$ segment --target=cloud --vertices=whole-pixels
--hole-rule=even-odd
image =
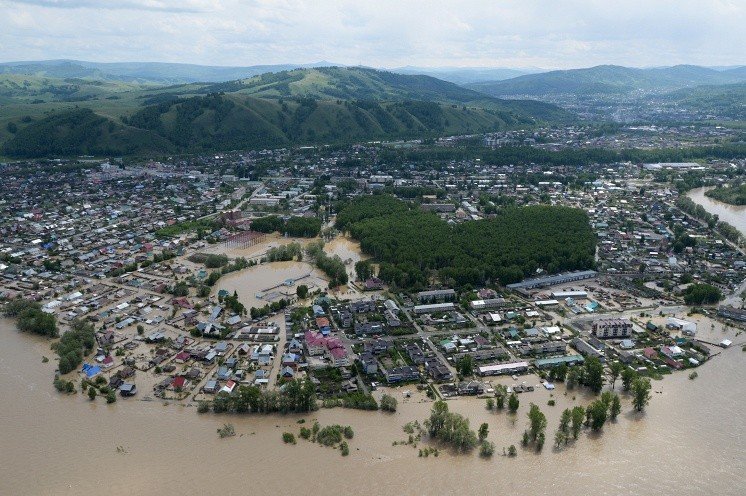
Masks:
[[[176,2],[165,0],[9,0],[10,3],[16,3],[48,8],[67,9],[123,10],[135,10],[159,12],[167,12],[198,13],[207,11],[200,4],[205,3],[186,0]]]
[[[239,65],[311,62],[321,60],[381,67],[414,66],[467,66],[568,68],[610,63],[637,66],[689,63],[708,65],[744,64],[746,40],[746,2],[735,0],[682,0],[672,1],[626,0],[622,3],[597,0],[532,1],[528,0],[336,0],[0,0],[0,18],[5,19],[0,35],[0,60],[71,58],[101,61],[157,60],[222,65]]]

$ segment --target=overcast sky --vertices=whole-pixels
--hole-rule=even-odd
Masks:
[[[247,65],[328,61],[351,65],[360,64],[377,67],[422,66],[457,66],[571,68],[610,63],[633,66],[647,66],[680,64],[721,65],[746,64],[746,0],[519,0],[515,1],[361,0],[341,1],[243,0],[0,0],[0,61],[68,58],[95,61],[160,61],[218,65]]]

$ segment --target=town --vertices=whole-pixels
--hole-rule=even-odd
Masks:
[[[682,369],[692,372],[732,343],[732,336],[745,326],[746,261],[742,237],[729,224],[699,216],[686,195],[688,188],[719,184],[745,171],[746,161],[718,159],[691,163],[604,163],[577,167],[542,165],[493,165],[479,158],[422,162],[417,158],[475,141],[473,135],[435,142],[378,142],[331,149],[309,147],[139,162],[85,158],[44,163],[43,173],[36,162],[3,164],[0,209],[0,298],[38,302],[41,311],[54,317],[61,330],[87,322],[96,332],[89,356],[59,360],[62,382],[101,385],[104,393],[206,405],[246,384],[264,391],[281,390],[290,380],[309,379],[324,402],[358,405],[379,389],[408,397],[415,392],[431,399],[495,394],[494,376],[510,377],[509,393],[532,392],[536,383],[520,378],[533,373],[548,391],[590,358],[601,362],[614,381],[623,369],[655,379]],[[434,278],[428,287],[404,287],[378,273],[379,263],[335,223],[338,207],[369,195],[392,195],[453,225],[498,217],[505,208],[536,205],[568,206],[585,212],[598,242],[592,269],[549,273],[541,269],[510,284],[448,286]],[[503,138],[488,134],[478,139],[486,151],[505,144]]]

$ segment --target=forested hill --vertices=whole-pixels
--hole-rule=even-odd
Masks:
[[[263,99],[237,94],[225,95],[214,94],[201,97],[169,100],[163,103],[146,106],[129,117],[122,118],[119,122],[99,116],[87,108],[54,113],[17,131],[4,147],[4,154],[15,157],[40,157],[54,155],[98,154],[103,153],[121,155],[171,153],[175,152],[194,153],[209,151],[278,147],[290,145],[325,143],[344,143],[359,140],[435,137],[441,135],[478,133],[521,125],[533,125],[533,120],[507,111],[479,108],[467,108],[432,102],[418,101],[385,102],[300,99]]]
[[[596,238],[584,211],[567,207],[535,206],[502,209],[494,218],[465,222],[451,227],[436,215],[422,211],[416,205],[403,202],[387,195],[374,195],[359,198],[341,207],[336,222],[338,228],[349,231],[354,238],[360,241],[362,250],[380,262],[379,278],[397,287],[414,289],[427,287],[432,277],[436,276],[443,284],[451,286],[479,285],[492,283],[509,284],[534,275],[540,270],[550,273],[593,268]]]
[[[225,83],[180,85],[168,87],[141,86],[133,84],[96,83],[86,80],[57,80],[6,75],[6,94],[9,119],[0,112],[0,143],[4,142],[1,155],[16,157],[43,157],[53,155],[97,154],[104,149],[118,155],[198,152],[328,143],[346,143],[363,140],[421,138],[495,131],[550,122],[566,122],[574,118],[571,114],[553,105],[534,101],[498,100],[428,76],[403,75],[369,69],[332,67],[279,72]],[[106,131],[84,136],[81,130],[90,127],[90,113],[81,123],[71,117],[79,115],[76,107],[87,109],[106,121]],[[117,139],[109,139],[109,133],[117,133]]]

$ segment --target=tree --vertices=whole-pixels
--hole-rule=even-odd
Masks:
[[[544,433],[547,423],[546,417],[537,405],[531,402],[528,414],[530,424],[529,430],[532,441],[536,441],[539,435]]]
[[[459,451],[467,451],[477,446],[478,441],[476,433],[469,428],[469,421],[459,414],[448,411],[448,405],[443,401],[436,401],[432,408],[430,417],[424,422],[430,436],[440,441],[451,445]]]
[[[95,387],[91,386],[88,389],[88,396],[91,401],[95,400],[95,399],[97,395],[97,391]]]
[[[611,404],[609,408],[609,415],[612,420],[616,420],[617,417],[621,411],[621,403],[619,395],[614,394]]]
[[[519,400],[516,394],[512,392],[508,400],[508,408],[510,413],[516,413],[519,407]]]
[[[368,260],[362,260],[355,263],[355,270],[357,277],[358,281],[364,281],[372,277],[373,274],[371,262]]]
[[[460,374],[464,377],[468,377],[473,375],[474,362],[471,355],[465,355],[458,363],[458,370]]]
[[[305,299],[308,295],[309,289],[308,291],[308,286],[302,284],[297,287],[296,293],[299,299]]]
[[[575,369],[571,369],[568,373],[566,379],[566,385],[567,389],[572,390],[577,385],[578,381],[578,371]]]
[[[558,429],[555,434],[555,435],[554,439],[556,448],[559,448],[562,444],[566,444],[568,436],[567,437],[567,433],[560,429]]]
[[[597,400],[590,404],[586,410],[586,414],[590,427],[594,430],[601,430],[607,419],[607,405],[601,400]]]
[[[392,396],[387,394],[383,394],[380,401],[380,406],[381,410],[391,412],[396,412],[397,406],[397,400]]]
[[[585,385],[595,393],[598,394],[603,387],[604,381],[604,375],[603,366],[598,358],[594,357],[589,357],[585,363],[584,370],[585,372],[584,377]]]
[[[572,409],[571,427],[574,440],[577,439],[583,423],[585,416],[585,409],[581,406],[577,406]]]
[[[110,404],[116,402],[116,398],[115,391],[110,389],[106,395],[106,402]]]
[[[616,380],[617,380],[624,369],[624,366],[619,362],[613,362],[610,367],[610,374],[612,389],[614,389]]]
[[[490,411],[494,410],[495,406],[495,400],[492,398],[487,398],[486,403],[486,408],[489,412]]]
[[[138,335],[143,335],[144,333],[144,329],[143,325],[139,324],[138,324],[136,328]]]
[[[629,391],[631,387],[633,380],[637,377],[637,373],[633,369],[625,368],[621,374],[623,389],[625,391]]]
[[[559,430],[566,434],[570,433],[570,424],[572,420],[572,411],[568,408],[563,411],[560,419]]]
[[[481,457],[486,458],[490,458],[494,454],[495,448],[494,443],[486,441],[482,441],[480,445],[480,451],[479,453]]]
[[[478,438],[480,442],[484,441],[487,437],[489,432],[489,428],[487,423],[482,423],[479,428],[478,433]]]
[[[651,383],[649,379],[641,377],[637,377],[632,382],[631,389],[633,397],[633,406],[638,412],[642,412],[649,402],[650,399]]]

